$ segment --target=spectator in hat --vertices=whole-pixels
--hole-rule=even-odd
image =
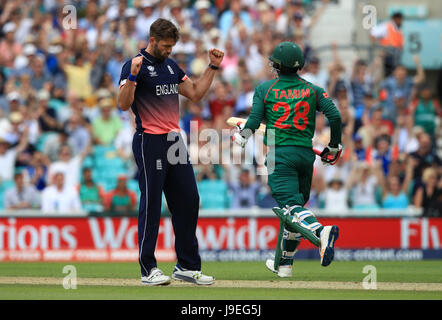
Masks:
[[[49,106],[49,102],[50,96],[49,92],[43,89],[37,93],[37,100],[38,106],[36,112],[36,116],[38,120],[39,126],[41,132],[57,131],[62,128],[61,122],[60,124],[57,119],[57,115],[55,109]]]
[[[211,5],[210,1],[206,0],[197,0],[194,5],[195,12],[194,13],[192,21],[192,27],[200,32],[203,30],[202,21],[201,21],[203,16],[211,12],[209,12]]]
[[[108,211],[126,213],[136,211],[137,207],[137,198],[136,193],[128,189],[127,184],[127,176],[123,175],[119,175],[117,179],[117,185],[115,189],[109,192],[106,196],[105,205],[105,209]]]
[[[187,57],[191,57],[195,54],[196,48],[195,44],[192,38],[191,31],[188,27],[184,27],[180,29],[180,38],[174,48],[175,54],[178,52],[184,53],[186,58],[186,62],[188,61]],[[215,46],[205,46],[209,48],[213,47],[217,47]]]
[[[9,116],[9,121],[11,125],[10,129],[8,131],[4,136],[5,139],[8,140],[11,145],[15,145],[19,142],[21,135],[22,135],[25,128],[23,121],[24,121],[24,118],[21,112],[12,112]]]
[[[136,30],[137,34],[137,38],[140,40],[145,40],[148,38],[148,34],[151,24],[159,17],[158,13],[155,9],[155,5],[157,4],[158,0],[142,0],[140,7],[141,13],[137,17],[135,23]]]
[[[30,209],[37,209],[40,205],[40,197],[39,193],[36,188],[32,185],[27,185],[24,180],[23,173],[20,171],[15,171],[14,178],[15,186],[5,192],[4,197],[4,203],[5,209],[11,210]]]
[[[77,190],[72,186],[67,186],[65,183],[65,172],[61,171],[56,171],[58,172],[54,172],[52,179],[52,183],[43,190],[41,197],[41,201],[42,205],[41,209],[43,213],[67,213],[78,212],[82,211],[81,202]]]
[[[92,123],[92,128],[93,138],[96,143],[102,145],[108,145],[112,143],[118,133],[122,128],[122,123],[119,117],[112,114],[114,103],[113,99],[102,99],[99,104],[101,116],[95,119]]]
[[[20,96],[19,92],[15,91],[12,91],[7,94],[8,108],[9,109],[7,113],[18,112],[20,111],[20,106],[21,102],[20,100]]]

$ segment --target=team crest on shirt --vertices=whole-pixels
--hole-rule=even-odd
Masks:
[[[171,69],[170,65],[167,65],[168,69],[172,75],[173,73],[174,75],[174,72],[172,68]]]
[[[148,71],[149,69],[149,75],[152,77],[158,76],[157,72],[156,72],[154,67],[149,65],[150,66],[147,66]]]

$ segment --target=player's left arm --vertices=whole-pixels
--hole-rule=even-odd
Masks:
[[[190,78],[186,77],[184,81],[179,84],[178,88],[179,94],[183,95],[193,102],[198,102],[204,97],[213,81],[214,77],[217,71],[209,66],[208,66],[201,77],[198,80],[194,81]],[[219,67],[222,61],[225,53],[217,49],[210,49],[209,52],[209,56],[210,64],[216,67]]]
[[[331,99],[323,89],[318,87],[315,91],[316,91],[317,101],[317,111],[323,112],[329,123],[331,132],[329,145],[324,149],[320,156],[323,163],[328,164],[335,164],[339,158],[342,151],[341,139],[342,137],[342,121],[340,113],[338,109],[335,105]]]
[[[264,118],[264,101],[260,87],[257,87],[254,93],[252,107],[250,114],[246,123],[242,125],[243,124],[238,124],[238,132],[235,132],[232,138],[233,141],[243,147],[244,147],[246,143],[248,138],[254,133],[256,129],[258,129],[261,123]]]

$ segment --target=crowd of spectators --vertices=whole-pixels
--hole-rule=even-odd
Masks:
[[[215,46],[226,53],[220,71],[206,97],[198,105],[181,97],[181,126],[190,142],[192,125],[200,132],[209,127],[221,132],[229,128],[224,121],[231,116],[247,117],[250,110],[255,86],[275,76],[268,64],[268,57],[276,44],[284,40],[295,41],[305,51],[306,65],[300,73],[305,79],[325,88],[342,114],[344,154],[337,165],[325,167],[316,160],[309,207],[337,212],[349,209],[405,209],[412,206],[424,209],[424,216],[441,216],[442,163],[438,155],[437,142],[441,137],[441,114],[440,101],[427,81],[418,56],[415,56],[416,70],[409,71],[399,64],[389,66],[391,71],[383,73],[385,54],[379,50],[372,61],[357,59],[349,70],[341,61],[338,47],[331,42],[333,61],[326,64],[316,54],[310,32],[329,4],[327,0],[232,0],[228,1],[188,0],[70,1],[76,10],[75,19],[66,17],[71,11],[63,10],[68,2],[53,0],[15,1],[0,2],[0,185],[1,207],[8,209],[41,209],[46,212],[90,210],[128,211],[137,209],[136,170],[131,151],[133,117],[130,112],[121,112],[116,104],[121,66],[147,45],[149,25],[159,17],[170,19],[180,28],[181,37],[173,51],[173,57],[190,77],[199,77],[208,65],[207,50]],[[215,153],[223,154],[231,152],[230,139],[220,135],[222,142],[208,147],[198,140],[189,147],[201,196],[201,207],[207,209],[269,208],[276,205],[269,192],[265,175],[259,173],[263,163],[250,142],[245,151],[254,160],[244,164],[235,164],[224,161],[209,163],[202,161]],[[101,177],[98,173],[103,154],[97,151],[101,146],[124,164],[124,172],[114,172],[113,181],[104,185],[113,171]],[[320,149],[328,143],[330,130],[322,114],[317,114],[314,146]],[[260,144],[259,136],[253,142]]]

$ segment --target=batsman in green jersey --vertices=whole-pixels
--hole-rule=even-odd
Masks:
[[[273,171],[268,170],[268,184],[279,207],[272,208],[281,221],[274,261],[270,259],[266,261],[266,266],[281,277],[291,277],[294,254],[302,238],[307,239],[319,248],[322,266],[327,266],[332,262],[334,255],[334,244],[339,234],[339,228],[335,226],[321,226],[312,211],[304,207],[309,198],[312,179],[315,154],[312,149],[312,140],[315,129],[316,111],[323,112],[329,122],[331,130],[330,144],[323,150],[320,156],[324,164],[335,164],[342,150],[341,141],[341,117],[339,111],[323,89],[301,78],[297,73],[304,65],[304,56],[301,49],[294,42],[283,42],[276,46],[270,59],[273,67],[278,74],[277,78],[264,82],[255,89],[252,108],[248,120],[232,137],[233,141],[244,147],[248,139],[264,120],[266,124],[264,142],[270,149],[266,159],[266,165],[268,169],[270,164],[274,165]]]

